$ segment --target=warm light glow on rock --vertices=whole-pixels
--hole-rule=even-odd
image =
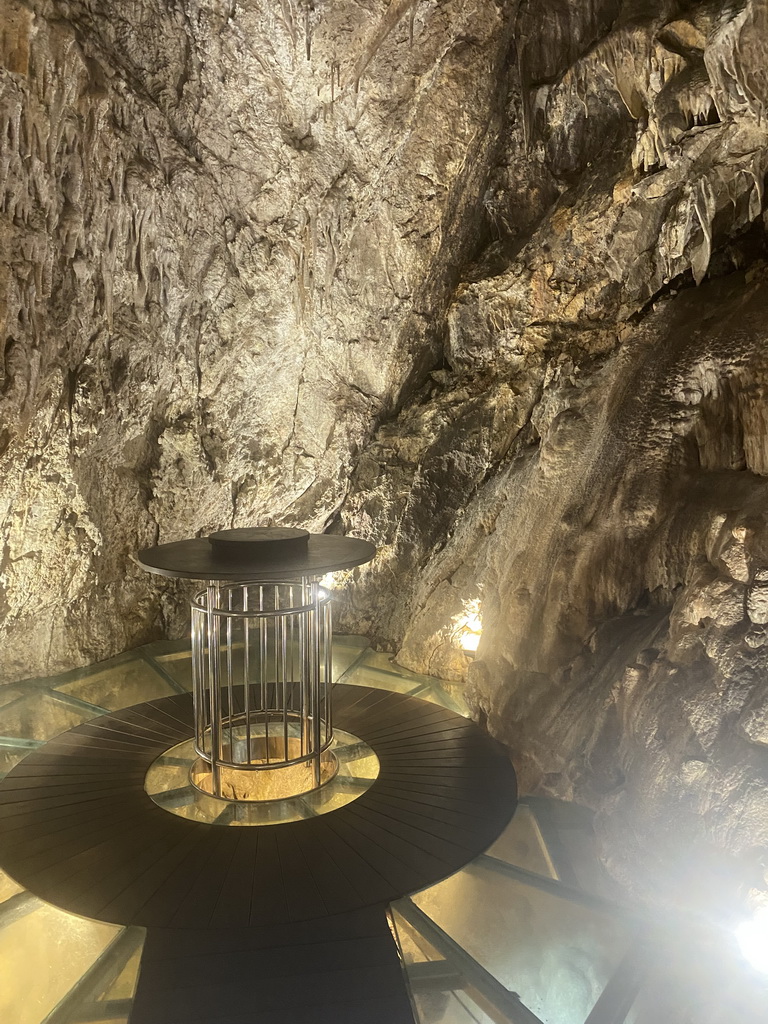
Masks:
[[[482,630],[482,621],[480,613],[480,602],[478,597],[464,603],[463,611],[452,619],[452,629],[451,634],[452,642],[463,650],[469,652],[475,652],[478,648]]]
[[[253,771],[230,768],[221,768],[221,791],[223,799],[235,801],[268,801],[291,798],[316,789],[312,762],[305,761],[276,768]],[[190,774],[190,779],[196,788],[209,795],[214,795],[212,777],[209,763],[199,757],[193,764]],[[335,777],[338,766],[337,759],[332,752],[326,751],[321,755],[320,770],[320,785],[324,785]],[[299,739],[289,739],[288,756],[300,756],[301,746]],[[254,763],[267,764],[266,758],[257,758]],[[281,749],[279,756],[284,756]]]

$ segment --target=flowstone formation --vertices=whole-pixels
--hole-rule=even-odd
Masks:
[[[512,748],[525,787],[588,803],[596,809],[606,862],[636,894],[653,900],[735,905],[734,893],[762,885],[760,859],[768,844],[768,707],[764,680],[768,664],[768,260],[765,189],[768,160],[768,1],[377,0],[109,3],[105,0],[3,0],[1,135],[3,359],[1,461],[3,664],[7,680],[98,659],[185,624],[181,595],[169,587],[158,605],[128,555],[136,549],[226,527],[270,523],[346,531],[375,541],[381,557],[350,581],[338,625],[368,634],[413,669],[466,680],[477,716]],[[470,610],[483,621],[475,658],[460,649]]]

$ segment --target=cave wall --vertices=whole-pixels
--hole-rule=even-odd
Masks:
[[[768,0],[520,0],[386,0],[108,3],[104,0],[1,0],[0,313],[3,319],[0,450],[2,664],[5,679],[59,671],[186,627],[182,590],[147,578],[129,559],[138,547],[229,526],[272,522],[354,532],[380,545],[377,561],[351,575],[338,602],[340,628],[364,632],[412,668],[465,680],[477,716],[513,750],[523,786],[593,805],[608,864],[638,896],[682,902],[728,894],[759,874],[760,850],[768,849],[766,655],[768,560],[767,266],[765,182],[768,169]],[[484,630],[474,658],[460,650],[460,624],[469,602],[477,602]],[[702,872],[694,878],[684,857],[693,848]]]
[[[494,2],[396,3],[200,2],[3,2],[0,194],[3,339],[0,473],[2,661],[5,678],[42,674],[101,658],[183,625],[185,616],[178,590],[147,578],[129,559],[138,548],[224,527],[275,522],[322,529],[339,507],[358,451],[419,369],[436,358],[435,311],[444,307],[471,236],[490,150],[496,148],[504,106],[497,96],[511,29]]]
[[[768,575],[768,272],[766,234],[768,4],[564,4],[552,2],[518,10],[504,149],[490,172],[483,208],[486,245],[467,269],[447,311],[444,362],[362,453],[343,510],[344,523],[380,542],[384,557],[361,577],[350,598],[351,620],[363,619],[370,633],[396,645],[399,661],[416,669],[466,679],[477,716],[511,747],[524,789],[579,800],[595,808],[604,859],[637,897],[718,912],[739,906],[746,889],[764,888],[768,832],[768,667],[765,594]],[[474,657],[461,651],[463,615],[479,604],[483,634]],[[394,579],[414,578],[410,591],[381,586],[383,562]]]

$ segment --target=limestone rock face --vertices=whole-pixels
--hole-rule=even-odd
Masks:
[[[42,674],[103,657],[186,624],[182,588],[150,580],[129,559],[136,548],[231,526],[275,523],[352,532],[380,545],[377,561],[348,577],[338,626],[366,633],[414,669],[466,680],[476,713],[512,750],[524,787],[593,805],[608,865],[637,895],[695,906],[749,886],[768,839],[768,707],[768,257],[765,188],[768,165],[768,0],[550,0],[498,3],[493,0],[205,0],[182,4],[88,0],[1,0],[0,315],[3,321],[0,405],[1,629],[4,678]]]
[[[768,279],[765,206],[768,4],[560,4],[520,6],[515,33],[517,64],[509,86],[507,134],[484,197],[486,242],[456,290],[446,314],[445,362],[362,454],[342,513],[345,525],[378,541],[383,552],[350,596],[351,612],[372,634],[397,645],[399,661],[420,670],[467,679],[478,716],[513,750],[523,786],[594,806],[606,861],[626,886],[644,898],[720,910],[755,883],[768,843],[766,724],[768,531]],[[478,609],[483,631],[475,657],[464,652],[467,624]],[[388,577],[414,579],[412,589],[381,585]],[[545,24],[547,44],[529,43]]]
[[[321,529],[339,506],[360,448],[411,378],[436,360],[435,310],[442,310],[472,236],[490,154],[499,136],[504,103],[499,91],[512,27],[492,0],[465,9],[464,3],[248,2],[21,2],[2,0],[3,92],[0,106],[3,304],[2,464],[1,469],[3,664],[8,677],[47,672],[114,653],[184,621],[172,586],[158,608],[159,585],[135,569],[128,556],[140,547],[226,527],[275,521]]]

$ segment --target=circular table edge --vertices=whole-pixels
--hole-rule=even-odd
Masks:
[[[283,576],[317,575],[354,568],[372,560],[376,553],[375,545],[359,538],[325,534],[310,535],[306,551],[287,552],[279,558],[271,558],[235,566],[232,561],[217,554],[206,538],[183,540],[140,550],[135,557],[137,564],[146,571],[165,577],[200,580],[257,581]],[[346,547],[347,554],[339,554]]]
[[[513,817],[517,796],[515,773],[506,750],[472,721],[429,701],[366,686],[339,684],[334,689],[334,724],[364,739],[380,759],[380,776],[359,798],[332,812],[300,821],[245,827],[225,827],[187,820],[158,807],[144,790],[144,775],[157,756],[192,732],[192,694],[160,698],[104,715],[59,735],[23,759],[0,783],[0,867],[29,891],[66,911],[113,924],[171,928],[248,927],[310,920],[391,901],[420,890],[454,873],[488,848]]]

